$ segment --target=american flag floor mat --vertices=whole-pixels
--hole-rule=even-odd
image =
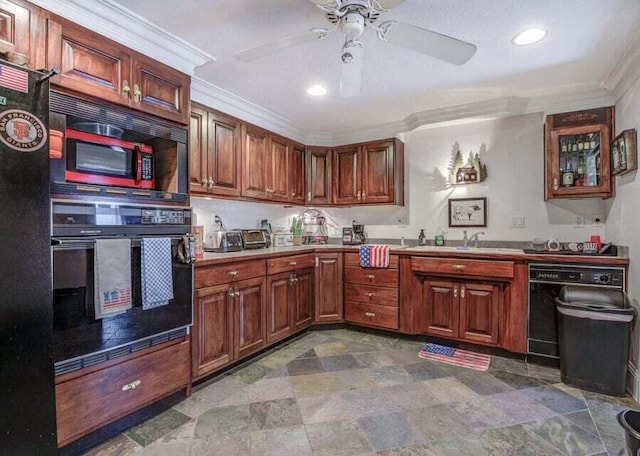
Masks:
[[[488,369],[490,362],[490,357],[491,356],[437,344],[427,344],[417,355],[421,358],[433,360],[449,364],[483,371]]]

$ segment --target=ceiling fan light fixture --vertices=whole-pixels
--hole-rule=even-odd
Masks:
[[[519,33],[512,38],[512,44],[519,46],[525,46],[533,44],[538,42],[542,40],[547,35],[547,31],[543,29],[537,28],[532,28],[523,31]]]
[[[318,97],[323,96],[327,94],[327,88],[320,84],[314,84],[307,89],[307,94],[312,95],[310,96]]]

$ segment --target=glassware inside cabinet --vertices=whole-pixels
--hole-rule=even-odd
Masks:
[[[600,185],[601,180],[600,153],[600,131],[590,132],[590,133],[559,136],[559,167],[562,186],[567,187],[596,186]]]

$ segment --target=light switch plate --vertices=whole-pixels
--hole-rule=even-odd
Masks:
[[[584,227],[584,216],[580,214],[576,214],[574,220],[574,227]]]
[[[525,217],[523,216],[511,216],[511,227],[514,228],[524,228],[525,226]]]

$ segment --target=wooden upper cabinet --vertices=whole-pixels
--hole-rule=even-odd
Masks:
[[[38,8],[26,2],[18,0],[0,0],[0,58],[6,52],[21,54],[29,59],[29,68],[36,68],[36,62],[34,62],[34,54],[36,51],[33,41],[34,26],[32,22],[38,19]]]
[[[294,204],[304,205],[305,201],[305,182],[306,170],[305,165],[306,155],[305,146],[297,143],[293,143],[290,156],[289,193],[289,201]]]
[[[138,53],[134,53],[132,61],[133,107],[155,115],[186,124],[188,118],[190,98],[190,77],[187,75]]]
[[[189,174],[190,192],[196,194],[211,194],[227,196],[240,196],[241,152],[241,124],[239,120],[196,104],[191,107],[190,120],[190,147]]]
[[[266,131],[246,124],[243,128],[242,159],[242,195],[245,196],[263,199],[268,198],[267,167],[269,162],[268,157],[269,152],[268,135]]]
[[[404,152],[402,142],[396,139],[340,147],[334,150],[333,179],[333,203],[340,205],[367,204],[404,204]]]
[[[189,119],[190,77],[89,30],[61,18],[49,17],[47,21],[47,67],[59,66],[62,72],[51,80],[53,84],[76,92],[133,108],[187,125]]]
[[[272,200],[285,202],[289,202],[290,162],[289,164],[291,145],[290,141],[281,137],[269,135],[269,151],[267,165],[267,197]]]
[[[332,185],[332,149],[321,147],[308,147],[306,153],[306,187],[307,192],[306,199],[306,203],[310,205],[329,205],[332,201],[331,195]]]
[[[546,116],[545,129],[545,200],[559,198],[580,198],[591,197],[608,198],[614,195],[614,185],[611,173],[611,163],[610,146],[614,130],[614,107],[608,107]]]

